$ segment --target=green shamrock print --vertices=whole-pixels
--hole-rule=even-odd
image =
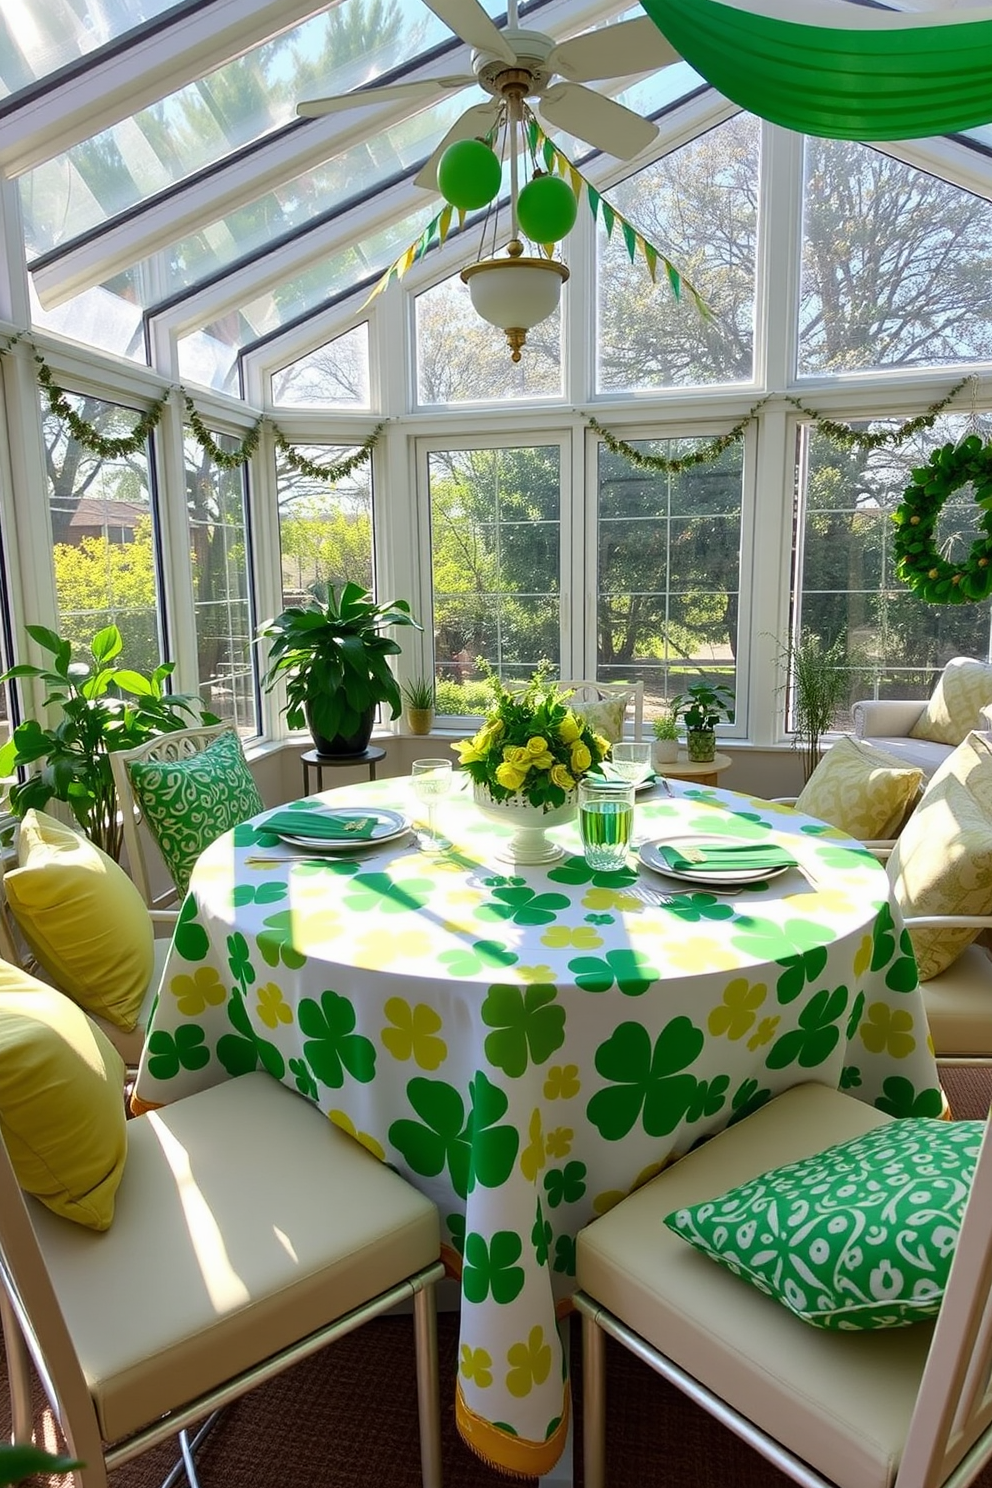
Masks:
[[[205,959],[209,950],[209,938],[206,931],[197,919],[197,904],[194,896],[188,893],[181,907],[174,933],[174,948],[186,961],[197,962]]]
[[[897,945],[895,926],[889,904],[885,903],[879,909],[873,925],[871,970],[875,973],[888,965],[885,982],[892,990],[908,992],[914,991],[919,983],[914,951],[907,931],[902,931]]]
[[[326,990],[321,995],[319,1003],[310,997],[300,1000],[297,1017],[300,1029],[306,1036],[303,1053],[317,1079],[330,1088],[337,1089],[343,1087],[345,1071],[360,1083],[370,1083],[375,1075],[376,1049],[369,1039],[354,1032],[357,1020],[353,1005],[347,998],[332,990]]]
[[[879,1109],[895,1117],[940,1117],[943,1111],[943,1097],[940,1089],[931,1087],[918,1092],[909,1080],[901,1076],[890,1076],[883,1082],[882,1095],[875,1100],[874,1105]]]
[[[760,815],[750,811],[731,811],[721,813],[720,826],[720,834],[752,841],[761,840],[767,837],[767,827]],[[713,831],[713,816],[707,812],[690,823],[691,829],[705,835]]]
[[[654,1137],[670,1134],[685,1117],[696,1096],[698,1081],[690,1074],[680,1073],[697,1058],[705,1043],[704,1035],[686,1016],[678,1016],[665,1025],[653,1048],[646,1028],[633,1022],[619,1024],[608,1040],[597,1048],[594,1064],[599,1074],[614,1084],[595,1093],[587,1105],[587,1116],[606,1140],[620,1140],[629,1133],[641,1117],[645,1133]]]
[[[586,1165],[578,1161],[571,1161],[561,1169],[551,1169],[545,1175],[543,1180],[550,1208],[555,1209],[563,1203],[574,1203],[583,1197],[586,1191]]]
[[[231,897],[233,906],[237,908],[253,903],[263,905],[279,902],[288,896],[288,884],[281,880],[268,880],[257,885],[246,883],[236,884]]]
[[[227,938],[228,963],[232,977],[243,988],[252,985],[256,979],[254,969],[251,963],[251,953],[245,936],[238,931]]]
[[[760,1087],[756,1079],[748,1078],[738,1088],[731,1100],[731,1113],[726,1125],[732,1125],[748,1116],[772,1099],[770,1089]]]
[[[512,1078],[519,1078],[527,1068],[529,1058],[536,1065],[543,1064],[564,1042],[565,1011],[555,1001],[557,994],[554,985],[534,984],[522,989],[513,985],[497,984],[491,986],[481,1009],[482,1021],[495,1031],[486,1037],[484,1046],[487,1060]]]
[[[242,997],[235,988],[227,1006],[228,1019],[235,1033],[222,1035],[217,1044],[217,1056],[226,1071],[233,1077],[254,1071],[260,1065],[280,1081],[285,1073],[285,1062],[281,1051],[274,1045],[257,1035],[253,1029]]]
[[[318,1098],[318,1088],[311,1071],[303,1059],[291,1058],[289,1062],[289,1070],[293,1074],[297,1090],[312,1101],[317,1102]]]
[[[263,929],[258,933],[256,941],[259,953],[267,965],[274,968],[281,963],[289,969],[300,969],[306,962],[306,957],[294,947],[293,910],[287,909],[267,918],[263,923]]]
[[[445,1217],[445,1221],[451,1240],[452,1245],[459,1255],[464,1256],[466,1227],[466,1219],[464,1214],[454,1213]]]
[[[205,1067],[210,1061],[210,1054],[205,1042],[204,1030],[198,1025],[185,1024],[177,1028],[174,1034],[161,1030],[151,1032],[148,1043],[148,1071],[150,1076],[158,1080],[167,1081],[176,1077],[181,1069],[196,1071]]]
[[[588,993],[603,993],[616,985],[623,994],[629,996],[641,996],[661,975],[644,953],[627,949],[607,951],[603,958],[588,956],[575,958],[568,963],[569,969],[574,973],[577,986]]]
[[[344,898],[344,902],[348,908],[356,912],[377,912],[395,914],[420,911],[427,903],[434,887],[430,879],[415,878],[394,882],[386,872],[360,873],[354,877]]]
[[[558,911],[569,908],[569,901],[566,896],[555,893],[538,893],[532,888],[525,886],[500,886],[493,891],[493,900],[478,907],[475,911],[476,917],[485,920],[510,921],[519,925],[543,925],[553,923]]]
[[[675,895],[666,907],[668,911],[684,921],[690,923],[706,920],[720,921],[733,918],[735,912],[732,906],[705,892],[686,892]]]
[[[859,992],[856,997],[849,1016],[846,1032],[848,1043],[854,1037],[859,1026],[866,1001],[865,992]]]
[[[812,996],[799,1015],[799,1027],[782,1035],[771,1048],[766,1060],[766,1066],[771,1069],[781,1069],[796,1061],[802,1068],[811,1068],[823,1063],[829,1058],[840,1039],[840,1032],[836,1025],[847,1007],[849,998],[848,987],[840,986],[831,991],[823,989]]]
[[[266,830],[264,824],[256,826],[246,822],[233,827],[232,835],[233,845],[237,847],[273,847],[280,844],[280,840],[276,834]]]
[[[845,1066],[841,1073],[839,1084],[839,1090],[857,1089],[861,1087],[863,1083],[862,1075],[860,1069],[856,1066]]]
[[[716,1115],[724,1105],[729,1084],[729,1076],[721,1075],[709,1081],[703,1080],[698,1081],[691,1101],[686,1112],[686,1120],[691,1123]]]
[[[591,913],[584,916],[584,921],[589,924],[594,926],[609,925],[615,923],[615,916],[607,913]]]
[[[802,919],[793,919],[780,926],[771,921],[754,916],[740,916],[732,937],[732,943],[757,959],[773,961],[784,969],[776,984],[776,995],[780,1004],[785,1005],[795,1000],[807,986],[819,979],[827,963],[827,946],[833,934],[826,926]]]
[[[423,1124],[403,1118],[393,1123],[389,1130],[389,1141],[400,1151],[410,1168],[422,1176],[435,1177],[448,1167],[453,1189],[463,1200],[476,1183],[495,1189],[507,1180],[516,1160],[520,1138],[514,1126],[497,1124],[508,1108],[508,1098],[479,1071],[470,1085],[472,1108],[467,1119],[461,1094],[445,1082],[415,1076],[407,1085],[407,1098]]]
[[[491,940],[480,940],[473,943],[471,949],[457,948],[444,952],[437,958],[439,963],[445,966],[450,976],[474,976],[491,967],[508,967],[514,965],[519,959],[516,953],[498,942]]]
[[[536,1218],[531,1233],[531,1240],[535,1255],[536,1262],[539,1267],[544,1267],[547,1263],[553,1232],[550,1222],[544,1220],[541,1202],[538,1198],[536,1210]]]
[[[621,889],[636,881],[637,873],[633,868],[627,867],[609,871],[592,869],[582,856],[569,856],[549,871],[548,876],[552,881],[575,886],[590,884],[595,887]]]
[[[483,1303],[490,1294],[496,1303],[503,1305],[513,1302],[522,1291],[526,1273],[516,1262],[521,1258],[523,1248],[520,1236],[511,1231],[496,1231],[488,1244],[480,1234],[471,1231],[466,1236],[462,1282],[463,1295],[472,1303]]]
[[[574,1277],[576,1270],[576,1239],[568,1234],[563,1234],[556,1237],[553,1271]]]

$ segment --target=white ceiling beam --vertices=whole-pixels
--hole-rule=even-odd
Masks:
[[[0,166],[8,176],[17,177],[210,72],[270,38],[329,8],[328,0],[213,0],[212,4],[100,60],[95,60],[86,70],[31,97],[0,121]]]

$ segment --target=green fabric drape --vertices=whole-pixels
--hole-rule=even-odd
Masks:
[[[837,24],[837,8],[806,1],[786,6],[775,0],[748,0],[748,11],[717,0],[641,0],[644,9],[684,59],[721,93],[753,114],[802,133],[849,140],[888,140],[925,137],[977,127],[992,120],[992,7],[953,13],[936,25],[928,16],[854,9]]]

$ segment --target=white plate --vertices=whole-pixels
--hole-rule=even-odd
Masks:
[[[650,779],[640,781],[634,786],[635,794],[639,794],[644,791],[648,790],[655,786],[661,784],[661,777],[657,776]],[[604,777],[608,781],[619,781],[621,777],[615,776]],[[592,777],[594,780],[599,777]]]
[[[684,835],[668,837],[657,842],[647,842],[640,846],[638,855],[641,862],[652,871],[683,882],[716,886],[734,886],[766,881],[785,873],[790,865],[773,868],[758,868],[714,871],[702,870],[687,873],[672,869],[657,852],[658,846],[712,846],[727,845],[740,846],[739,838],[712,836]]]
[[[398,812],[378,807],[360,808],[350,808],[377,819],[370,837],[335,839],[305,836],[281,832],[275,833],[281,840],[293,846],[301,846],[311,850],[332,852],[356,850],[390,841],[408,831],[411,825],[409,818]],[[331,811],[323,815],[334,815]]]

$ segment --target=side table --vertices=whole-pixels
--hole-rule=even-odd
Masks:
[[[658,774],[674,779],[692,781],[705,786],[715,786],[719,784],[719,775],[734,763],[728,755],[717,752],[712,761],[702,762],[691,761],[685,751],[680,751],[679,757],[676,763],[656,768]]]
[[[324,769],[331,769],[364,765],[368,767],[368,779],[373,782],[376,778],[376,764],[386,757],[386,750],[378,746],[370,746],[361,753],[347,756],[335,756],[322,754],[315,749],[305,751],[301,756],[305,796],[310,794],[309,782],[310,770],[314,770],[316,777],[316,789],[319,793],[322,789],[322,777]]]

